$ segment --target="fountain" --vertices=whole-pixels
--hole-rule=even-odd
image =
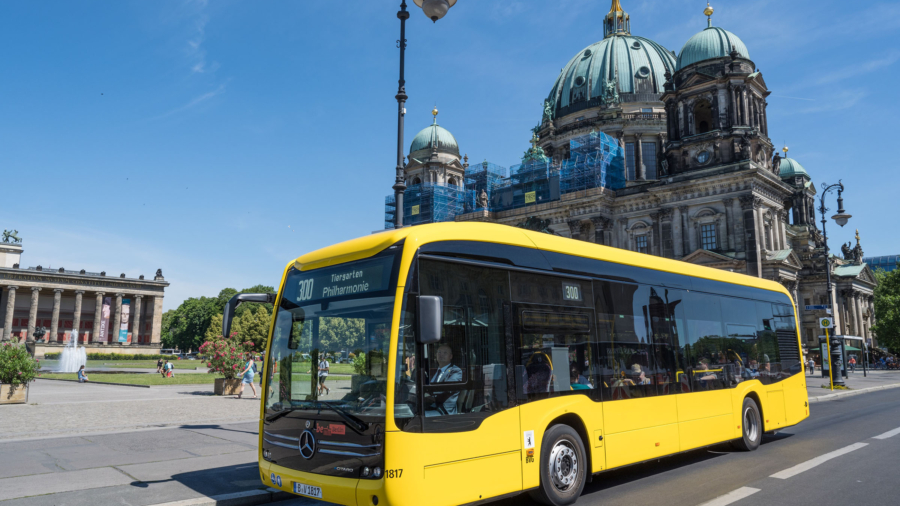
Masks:
[[[73,373],[78,371],[82,365],[86,365],[86,348],[78,346],[78,336],[77,331],[71,333],[71,336],[62,351],[59,359],[59,363],[57,367],[57,372],[66,372]]]

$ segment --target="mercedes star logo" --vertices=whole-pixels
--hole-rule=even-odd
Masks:
[[[314,456],[316,449],[316,441],[312,432],[306,429],[301,435],[299,441],[299,451],[305,459],[310,459]]]

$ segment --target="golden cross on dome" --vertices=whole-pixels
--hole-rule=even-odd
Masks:
[[[538,143],[539,139],[538,135],[535,133],[533,133],[533,135],[531,139],[532,148],[535,148],[537,143]]]
[[[855,237],[857,245],[858,247],[860,243],[860,237],[858,229],[856,229]]]
[[[714,12],[714,9],[710,6],[709,2],[707,2],[707,6],[703,11],[706,16],[707,14],[708,20],[708,26],[712,28],[711,16]]]

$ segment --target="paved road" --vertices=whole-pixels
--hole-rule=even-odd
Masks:
[[[0,506],[27,506],[119,504],[139,506],[261,488],[256,462],[257,423],[238,420],[256,418],[258,404],[251,400],[235,400],[211,397],[197,386],[146,389],[44,382],[32,393],[33,406],[4,406],[0,423],[0,455]],[[900,427],[900,388],[811,404],[811,418],[766,440],[756,453],[735,452],[726,444],[598,475],[587,487],[578,505],[615,505],[672,504],[698,506],[733,492],[750,495],[733,503],[742,506],[781,504],[826,505],[846,502],[896,504],[900,486],[897,468],[900,452],[900,434],[880,439],[872,439]],[[841,449],[847,453],[784,479],[771,476]],[[526,495],[497,503],[502,506],[531,505]],[[323,505],[311,500],[300,498],[278,504],[285,506]],[[193,420],[180,423],[164,416],[174,410]],[[138,423],[147,417],[160,417],[145,425]],[[715,506],[731,504],[721,500]]]
[[[774,436],[766,437],[757,452],[737,452],[727,444],[687,453],[594,476],[593,482],[586,487],[578,505],[628,506],[662,504],[697,506],[745,487],[759,491],[733,503],[738,506],[769,506],[779,504],[819,506],[845,504],[900,504],[900,434],[884,439],[872,439],[900,427],[900,389],[892,389],[827,402],[811,404],[811,416],[805,421]],[[770,476],[834,451],[845,449],[857,443],[866,445],[786,479],[771,478]],[[500,506],[520,506],[534,504],[523,496],[496,503]],[[723,500],[715,506],[731,504]]]

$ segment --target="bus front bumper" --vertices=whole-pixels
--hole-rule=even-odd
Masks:
[[[298,471],[260,460],[260,472],[263,483],[269,487],[303,497],[313,497],[320,500],[346,506],[384,506],[388,503],[385,497],[384,488],[384,478],[378,479],[364,479],[336,477]]]

